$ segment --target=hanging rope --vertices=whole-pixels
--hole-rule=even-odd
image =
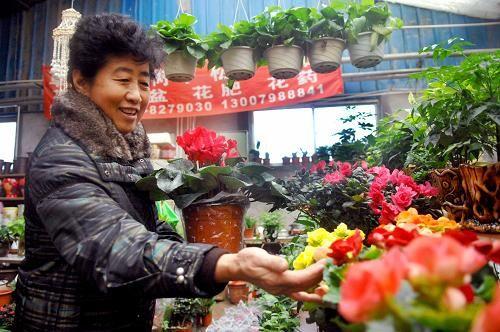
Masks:
[[[233,22],[233,26],[236,22],[239,9],[241,5],[242,10],[243,10],[245,17],[246,20],[249,21],[249,17],[247,13],[246,9],[243,3],[243,0],[237,0],[237,2],[234,17]]]
[[[181,13],[185,13],[185,12],[183,8],[182,3],[183,0],[178,0],[178,4],[179,4],[176,16],[176,19]]]
[[[282,4],[282,0],[278,0],[277,2],[277,6],[280,6],[281,8]]]

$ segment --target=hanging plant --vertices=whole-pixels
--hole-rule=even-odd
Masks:
[[[155,30],[164,42],[164,49],[167,54],[165,66],[165,75],[170,80],[178,82],[185,82],[193,79],[196,65],[201,68],[204,65],[206,57],[206,53],[209,49],[208,45],[199,35],[195,33],[193,26],[197,21],[196,17],[187,13],[183,13],[172,22],[166,21],[159,21],[156,25],[152,25],[152,29]]]
[[[326,73],[334,71],[340,66],[342,54],[346,46],[345,37],[345,22],[344,18],[345,6],[345,2],[332,2],[330,5],[322,9],[319,13],[313,12],[313,18],[316,22],[311,27],[309,31],[310,43],[308,50],[308,56],[312,71],[320,73]]]
[[[255,28],[255,24],[251,21],[241,21],[236,23],[231,27],[222,24],[218,24],[218,31],[210,34],[206,40],[210,48],[207,54],[208,61],[208,68],[219,67],[223,67],[227,77],[232,80],[246,80],[251,78],[255,75],[256,62],[257,58],[255,49],[258,34]]]
[[[264,57],[269,67],[269,71],[272,76],[278,79],[287,79],[295,76],[302,70],[304,51],[309,32],[310,27],[314,21],[312,14],[313,9],[304,7],[296,7],[285,10],[277,6],[272,6],[266,8],[263,12],[253,18],[258,35],[257,42],[259,49],[264,51]]]
[[[360,3],[350,2],[347,8],[347,14],[346,29],[348,41],[348,46],[351,62],[355,66],[359,68],[366,68],[375,66],[382,61],[384,53],[383,50],[383,41],[389,38],[394,29],[402,28],[402,21],[398,18],[392,17],[387,4],[384,2],[379,2],[375,4],[373,0],[365,0]]]

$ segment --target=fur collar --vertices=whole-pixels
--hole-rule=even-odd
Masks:
[[[150,144],[142,124],[138,123],[137,127],[132,133],[124,135],[119,132],[111,120],[86,96],[71,89],[55,99],[51,112],[54,123],[64,131],[69,136],[77,141],[91,154],[101,157],[106,157],[128,161],[142,158],[149,158],[150,154]]]

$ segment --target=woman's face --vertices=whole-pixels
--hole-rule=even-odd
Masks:
[[[83,91],[113,122],[120,133],[127,134],[133,131],[142,117],[145,111],[149,101],[149,96],[150,76],[148,63],[139,63],[129,56],[121,57],[114,57],[109,57],[105,66],[98,71],[93,81],[82,85]]]

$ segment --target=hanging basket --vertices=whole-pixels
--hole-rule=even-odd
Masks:
[[[167,56],[166,59],[164,69],[165,73],[165,77],[169,80],[176,82],[186,82],[191,81],[194,77],[196,66],[197,61],[195,57],[188,55],[182,51],[175,51]]]
[[[183,213],[186,235],[188,242],[197,243],[206,243],[215,245],[231,252],[236,253],[242,248],[243,241],[242,241],[244,209],[241,205],[235,204],[210,204],[205,205],[197,205],[188,207],[183,209]]]
[[[359,33],[357,43],[352,44],[348,44],[348,48],[351,62],[355,67],[360,68],[365,68],[374,67],[382,61],[384,54],[384,43],[379,44],[372,52],[371,47],[371,36],[372,32]]]
[[[221,53],[221,58],[223,66],[226,76],[230,79],[239,81],[251,79],[255,74],[256,67],[255,50],[252,48],[244,46],[235,46],[228,49]]]
[[[466,165],[460,166],[460,172],[462,180],[462,186],[465,192],[467,210],[466,221],[463,223],[465,227],[473,229],[477,231],[485,232],[500,233],[500,162],[485,166],[474,166]]]
[[[277,79],[287,79],[295,77],[302,69],[304,53],[301,47],[293,45],[291,46],[279,45],[266,49],[264,56],[268,63],[268,67],[270,75]]]
[[[331,38],[325,37],[313,41],[312,45],[308,53],[309,61],[311,65],[311,69],[315,72],[320,73],[329,73],[334,71],[340,66],[341,62],[342,53],[346,46],[346,42],[344,40],[337,38]]]
[[[438,200],[444,210],[457,222],[463,221],[464,215],[464,208],[465,194],[462,187],[460,172],[458,168],[449,168],[445,169],[435,169],[430,172],[430,179],[433,186],[439,189]]]

